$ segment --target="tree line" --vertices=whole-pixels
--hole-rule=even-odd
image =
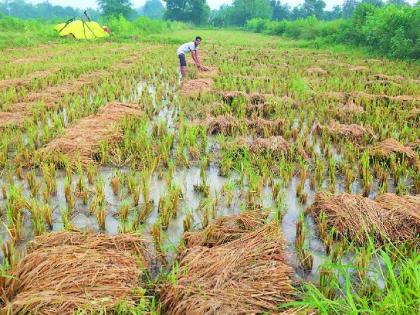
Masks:
[[[18,17],[22,19],[68,19],[82,16],[85,10],[83,10],[69,6],[54,5],[46,1],[35,4],[21,0],[2,0],[0,3],[0,15],[11,16]],[[96,20],[102,16],[104,17],[117,16],[121,15],[129,19],[133,19],[143,15],[153,19],[163,19],[165,8],[160,0],[147,0],[143,6],[137,8],[133,8],[131,2],[128,0],[97,0],[98,9],[86,8],[87,13],[91,19]]]
[[[300,5],[293,7],[279,0],[234,0],[231,5],[222,5],[218,10],[210,10],[206,0],[147,0],[142,7],[134,8],[129,0],[97,0],[98,9],[87,8],[87,10],[92,19],[97,19],[101,16],[108,17],[121,15],[128,19],[133,19],[139,16],[145,16],[155,19],[163,19],[192,23],[198,25],[212,25],[217,27],[230,26],[243,26],[250,20],[257,18],[273,20],[297,20],[313,16],[320,20],[332,20],[351,17],[357,5],[361,3],[373,5],[380,8],[386,4],[409,5],[405,0],[388,0],[384,2],[380,0],[344,0],[343,4],[334,6],[331,10],[325,10],[326,4],[324,0],[306,0]],[[52,5],[47,1],[36,4],[29,3],[24,0],[3,0],[0,4],[0,13],[25,19],[34,18],[41,18],[48,19],[77,17],[83,14],[82,10],[67,6]]]

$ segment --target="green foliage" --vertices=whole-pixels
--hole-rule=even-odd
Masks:
[[[135,37],[143,36],[151,34],[165,33],[177,29],[182,28],[184,24],[166,21],[158,20],[153,20],[147,17],[140,17],[132,21],[128,20],[122,16],[117,17],[111,17],[105,22],[112,32],[112,37],[116,39],[131,39]]]
[[[209,16],[210,10],[206,0],[164,0],[166,3],[166,9],[165,18],[169,20],[179,21],[186,22],[191,22],[197,25],[207,24]]]
[[[143,15],[148,17],[152,19],[159,19],[163,18],[165,10],[165,8],[161,2],[160,0],[147,0],[143,7],[141,9],[140,15]]]
[[[312,284],[305,285],[302,301],[289,304],[295,306],[302,306],[319,310],[319,314],[413,314],[417,314],[420,300],[420,257],[415,250],[402,254],[396,248],[387,248],[378,252],[378,258],[382,263],[378,265],[379,270],[366,277],[361,278],[357,281],[353,281],[350,275],[355,269],[363,274],[367,271],[360,267],[356,267],[352,264],[343,265],[337,264],[328,264],[323,267],[328,271],[328,291],[319,288]],[[328,296],[332,292],[337,296]]]
[[[10,1],[0,1],[0,14],[8,15],[25,19],[32,19],[36,18],[49,19],[67,19],[79,16],[83,14],[82,10],[67,6],[54,5],[46,1],[35,4],[28,2],[24,0],[14,0]],[[97,19],[99,16],[99,12],[90,8],[86,10],[92,19]]]
[[[285,21],[287,20],[276,21],[264,19],[253,19],[248,21],[246,25],[247,30],[274,35],[283,35],[294,39],[309,40],[317,42],[321,40],[325,43],[332,44],[348,44],[371,48],[372,54],[383,55],[393,58],[420,59],[420,45],[419,41],[420,33],[420,5],[413,6],[415,7],[390,5],[380,7],[370,4],[359,4],[353,12],[351,19],[341,19],[330,21],[325,21],[319,20],[315,17],[310,17],[293,21]]]
[[[130,16],[133,12],[133,9],[131,8],[131,4],[130,0],[97,0],[98,5],[102,13],[105,17],[118,16],[122,15],[126,18]]]

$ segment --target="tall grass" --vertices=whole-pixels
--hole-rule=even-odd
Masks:
[[[389,5],[382,7],[378,7],[368,4],[359,4],[350,19],[341,19],[330,21],[324,21],[318,20],[314,17],[310,17],[293,21],[275,21],[263,19],[253,19],[247,22],[246,27],[250,31],[263,33],[273,35],[280,35],[301,40],[309,40],[319,44],[347,44],[371,48],[373,53],[379,55],[383,55],[394,58],[409,59],[419,60],[420,56],[420,46],[418,42],[420,35],[418,25],[420,25],[420,5],[411,6],[403,6]]]
[[[35,19],[29,20],[25,20],[14,17],[0,15],[0,49],[12,47],[18,47],[33,46],[41,43],[52,42],[62,42],[75,41],[74,39],[59,37],[57,33],[54,29],[55,25],[62,22],[61,20],[39,20]],[[110,41],[139,41],[146,40],[146,37],[152,34],[169,33],[178,30],[186,28],[185,24],[178,22],[173,22],[158,20],[153,20],[147,17],[140,17],[131,21],[121,17],[113,17],[107,20],[100,20],[99,23],[108,27],[111,31],[111,36],[108,38],[95,40]]]
[[[380,262],[373,273],[368,270],[360,270],[364,267],[355,267],[354,263],[344,264],[327,264],[322,267],[325,275],[323,283],[325,287],[321,285],[317,286],[311,283],[305,284],[301,301],[288,304],[295,306],[303,306],[316,309],[322,314],[418,314],[420,302],[420,256],[416,250],[409,250],[402,253],[396,248],[377,249],[377,257]],[[364,276],[356,276],[357,272]]]

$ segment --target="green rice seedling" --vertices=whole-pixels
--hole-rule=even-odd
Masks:
[[[37,186],[37,181],[36,176],[34,171],[33,170],[29,172],[28,171],[26,178],[27,184],[29,189],[32,190]]]
[[[319,273],[319,280],[318,287],[320,291],[323,295],[324,296],[330,299],[334,298],[336,294],[334,285],[333,284],[336,280],[335,281],[335,277],[329,268],[322,267]]]
[[[296,195],[301,203],[304,204],[306,204],[307,200],[307,195],[304,190],[304,181],[299,181],[299,182],[296,189]]]
[[[71,222],[71,209],[69,208],[62,208],[61,211],[61,219],[63,226],[64,230],[70,231],[74,231],[75,229],[72,223]]]
[[[299,219],[296,224],[296,232],[295,243],[295,247],[298,252],[302,250],[304,246],[305,239],[304,226],[304,216],[302,215],[300,215]]]
[[[139,204],[140,195],[141,191],[141,187],[138,185],[137,187],[133,189],[132,194],[132,198],[133,204],[134,206],[138,206]]]
[[[321,211],[320,214],[318,227],[318,231],[320,239],[325,241],[327,239],[328,233],[328,229],[327,222],[328,224],[327,213],[326,215],[325,211]]]
[[[152,226],[151,228],[151,232],[154,242],[156,250],[161,254],[163,253],[162,249],[161,230],[161,223],[158,219]]]
[[[345,241],[343,240],[340,241],[335,243],[332,248],[331,251],[330,257],[332,262],[335,263],[339,262],[343,255],[345,250]]]
[[[111,184],[114,195],[117,196],[119,194],[120,190],[121,182],[120,183],[120,178],[117,176],[115,176],[111,178]]]
[[[373,182],[373,177],[370,170],[369,155],[368,151],[365,151],[362,155],[360,160],[361,170],[363,182],[363,194],[364,196],[368,196],[371,190],[371,189]]]
[[[280,188],[280,182],[276,182],[272,187],[272,198],[273,200],[277,200],[278,194],[279,196]]]
[[[352,166],[347,166],[344,171],[345,181],[345,191],[349,193],[351,192],[351,186],[355,180],[356,179],[355,176]]]
[[[52,230],[53,226],[53,210],[51,206],[47,204],[44,204],[42,208],[42,214],[45,222],[50,230]]]
[[[97,221],[99,228],[101,231],[105,231],[106,229],[106,212],[105,207],[99,207],[95,212]]]
[[[129,200],[123,200],[120,206],[118,211],[119,219],[124,222],[126,222],[128,219],[128,217],[130,209],[130,204]]]
[[[357,253],[356,254],[354,265],[355,265],[357,273],[361,279],[365,277],[368,270],[372,255],[374,251],[374,246],[372,242],[371,242],[365,247],[363,247],[359,248]]]
[[[16,175],[19,180],[23,180],[25,178],[23,173],[23,169],[21,165],[18,165],[16,168]]]
[[[98,173],[97,165],[95,163],[91,163],[87,165],[87,173],[88,183],[91,185],[93,185],[95,181],[95,179]]]
[[[3,199],[7,200],[6,199],[8,198],[7,191],[7,187],[4,183],[1,188],[2,189],[2,193]]]
[[[183,224],[184,232],[190,231],[192,224],[193,216],[191,212],[192,211],[187,211],[185,217],[183,221]]]
[[[334,158],[332,157],[330,157],[328,161],[328,165],[329,183],[329,191],[331,192],[335,192],[336,182],[336,162]]]
[[[9,269],[13,268],[16,264],[17,263],[17,259],[15,251],[15,243],[11,240],[7,240],[6,242],[2,241],[1,243],[3,256],[4,258],[4,263],[2,264],[6,265],[6,268]]]
[[[234,196],[235,183],[232,181],[230,181],[222,185],[222,187],[221,192],[224,197],[225,201],[227,207],[231,207],[232,205],[233,200]]]

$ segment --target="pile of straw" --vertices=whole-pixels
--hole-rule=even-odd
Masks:
[[[219,70],[215,67],[204,67],[204,69],[203,70],[198,72],[197,74],[198,78],[212,78],[218,76],[219,72]]]
[[[247,148],[250,152],[255,153],[263,153],[263,152],[272,154],[277,155],[286,155],[290,153],[291,147],[289,143],[281,136],[272,136],[268,138],[257,138],[253,139],[244,137],[236,139],[239,146]]]
[[[347,124],[341,124],[337,122],[333,121],[330,125],[324,126],[319,124],[314,128],[318,133],[325,132],[339,138],[345,137],[357,142],[362,142],[366,138],[370,139],[375,137],[373,130],[370,128],[355,124],[345,125]]]
[[[15,88],[18,87],[22,86],[26,86],[30,84],[32,80],[45,78],[52,74],[53,74],[59,70],[54,68],[54,69],[45,70],[41,71],[36,71],[26,75],[24,77],[18,78],[9,79],[1,80],[0,83],[0,91],[3,90],[13,87]]]
[[[387,159],[393,154],[399,156],[408,158],[410,162],[414,165],[416,164],[418,160],[416,152],[412,150],[409,146],[405,146],[396,140],[391,138],[389,138],[380,142],[371,148],[370,153],[373,156],[382,159]]]
[[[196,245],[187,248],[181,253],[179,263],[180,269],[174,284],[168,283],[161,287],[160,295],[165,311],[169,314],[248,314],[277,313],[279,304],[291,301],[295,298],[295,292],[293,288],[291,278],[294,271],[287,264],[284,252],[284,242],[276,223],[269,223],[251,232],[246,232],[231,238],[229,235],[219,238],[227,241],[224,243],[220,242],[216,245],[211,244],[211,247]]]
[[[285,124],[285,120],[278,118],[280,119],[270,120],[257,117],[256,118],[248,120],[247,124],[248,128],[249,129],[253,130],[255,134],[260,136],[271,135],[278,135],[282,134],[282,128]]]
[[[5,112],[0,112],[0,129],[8,127],[22,127],[26,118],[28,117],[27,115],[23,115],[19,113]]]
[[[232,103],[235,99],[242,98],[242,97],[246,98],[246,93],[239,91],[226,91],[221,93],[222,98],[224,102],[228,104],[232,104]]]
[[[378,196],[375,200],[386,213],[386,224],[388,235],[393,236],[393,240],[397,241],[412,240],[414,241],[420,237],[420,195],[416,196],[399,196],[391,193],[387,193]]]
[[[86,117],[82,119],[73,127],[66,129],[64,135],[53,140],[38,152],[41,156],[54,157],[58,153],[62,153],[68,156],[71,160],[75,161],[79,158],[82,163],[88,163],[93,161],[99,148],[99,144],[103,141],[113,143],[117,141],[121,138],[122,132],[120,129],[116,128],[115,124],[120,123],[124,118],[137,117],[142,113],[137,105],[133,104],[111,103],[101,108],[97,114]]]
[[[390,242],[411,241],[419,236],[420,230],[420,197],[407,196],[401,197],[394,194],[386,194],[378,196],[375,201],[358,195],[353,195],[345,193],[335,196],[325,192],[321,192],[316,194],[315,203],[305,211],[313,216],[316,222],[320,224],[321,213],[324,212],[327,218],[327,225],[330,229],[334,227],[338,234],[361,245],[365,245],[371,235],[376,241],[383,242]]]
[[[236,215],[224,216],[217,219],[214,223],[209,225],[203,231],[187,232],[184,235],[184,239],[187,247],[200,246],[213,247],[219,245],[238,239],[246,233],[253,231],[264,224],[268,216],[268,213],[258,210],[256,211],[249,211]]]
[[[220,115],[215,117],[213,116],[208,116],[201,122],[198,124],[204,124],[207,128],[207,133],[211,135],[220,134],[229,135],[233,135],[238,132],[241,124],[240,120],[236,117],[230,114],[224,115],[226,116]]]
[[[190,96],[194,97],[199,95],[204,92],[210,91],[212,87],[214,81],[210,78],[200,78],[202,79],[197,79],[185,81],[182,84],[181,91],[181,95],[186,96],[186,97]]]
[[[326,75],[327,73],[327,71],[319,67],[313,67],[306,69],[306,71],[305,72],[312,75]]]
[[[134,291],[141,285],[140,278],[148,265],[145,259],[146,247],[146,241],[137,236],[129,234],[123,234],[112,236],[101,234],[84,234],[73,232],[59,232],[37,237],[28,249],[28,254],[11,270],[12,278],[3,279],[1,297],[2,305],[1,314],[7,314],[74,314],[77,310],[86,309],[93,313],[106,312],[112,309],[118,301],[123,300],[129,304],[133,306],[138,297]]]

